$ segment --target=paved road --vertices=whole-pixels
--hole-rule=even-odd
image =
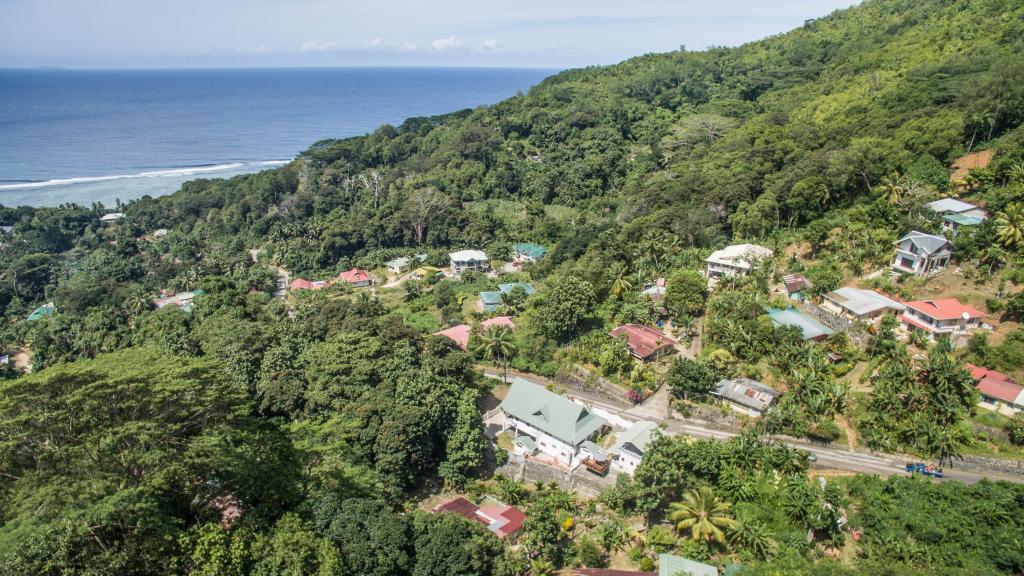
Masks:
[[[850,450],[842,447],[825,446],[786,438],[783,443],[791,447],[807,450],[817,457],[814,468],[841,470],[883,476],[905,473],[906,457]],[[683,434],[704,439],[714,439],[723,441],[738,435],[737,431],[722,428],[705,421],[668,419],[641,406],[633,406],[625,401],[616,401],[574,389],[571,394],[598,408],[631,420],[648,419],[664,424],[667,432],[672,435]],[[946,479],[974,483],[984,478],[1024,483],[1024,477],[946,468],[943,473]],[[514,375],[544,386],[551,384],[549,380],[539,376],[527,374]],[[485,368],[484,375],[500,379],[500,371]]]

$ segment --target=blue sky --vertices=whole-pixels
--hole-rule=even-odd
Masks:
[[[792,29],[805,21],[853,5],[855,0],[617,0],[475,0],[0,0],[0,67],[51,66],[86,67],[354,66],[512,66],[563,67],[613,63],[641,53],[735,45]]]

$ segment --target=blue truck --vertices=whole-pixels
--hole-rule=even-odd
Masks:
[[[905,467],[906,472],[912,475],[918,473],[928,477],[943,478],[943,472],[941,467],[935,467],[918,462],[919,463],[907,463]]]

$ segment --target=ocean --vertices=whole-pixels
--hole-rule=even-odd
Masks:
[[[135,198],[173,193],[186,181],[201,177],[226,177],[284,164],[318,140],[364,134],[387,122],[396,125],[410,117],[436,115],[499,101],[527,89],[555,71],[542,69],[425,68],[308,68],[288,69],[71,71],[67,70],[0,70],[0,205],[52,206],[72,202],[85,205],[100,201],[108,206]]]

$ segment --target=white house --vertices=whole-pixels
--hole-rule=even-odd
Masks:
[[[715,280],[723,276],[745,276],[757,262],[773,257],[773,251],[767,248],[752,244],[739,244],[725,247],[712,253],[706,260],[706,274],[709,280]]]
[[[952,245],[945,237],[912,231],[900,239],[897,243],[896,255],[891,267],[896,273],[926,276],[937,272],[948,264],[952,253]]]
[[[400,257],[389,261],[384,264],[388,271],[395,274],[401,274],[410,270],[411,268],[412,260],[407,257]]]
[[[850,287],[843,287],[834,291],[824,294],[822,307],[838,315],[854,320],[872,322],[886,313],[897,313],[905,310],[906,306],[875,291]]]
[[[532,456],[540,452],[554,459],[560,465],[571,468],[581,459],[577,457],[581,444],[595,436],[606,424],[606,420],[588,409],[525,379],[514,377],[508,393],[499,406],[503,418],[502,431],[511,431],[514,437],[515,452]]]
[[[613,456],[612,467],[628,474],[633,474],[640,463],[648,445],[654,437],[654,433],[658,430],[658,426],[655,422],[647,421],[637,421],[628,429],[617,435],[617,441],[610,450]]]
[[[956,214],[974,218],[986,219],[988,215],[984,209],[975,205],[953,198],[946,198],[928,203],[927,207],[936,213],[943,216]]]
[[[930,340],[945,335],[952,337],[960,335],[979,327],[984,314],[980,311],[955,299],[935,299],[933,300],[913,301],[905,302],[906,310],[900,317],[901,322],[908,331],[918,330],[927,334]]]
[[[118,212],[110,213],[101,216],[99,220],[101,223],[105,224],[117,221],[124,217],[124,213]]]
[[[486,254],[482,251],[478,250],[462,250],[449,254],[450,260],[450,266],[455,274],[459,274],[466,270],[472,270],[485,271],[489,270],[489,261]]]
[[[761,416],[766,412],[778,396],[778,391],[762,383],[745,377],[740,378],[720,380],[711,394],[727,403],[734,411],[751,416]]]

